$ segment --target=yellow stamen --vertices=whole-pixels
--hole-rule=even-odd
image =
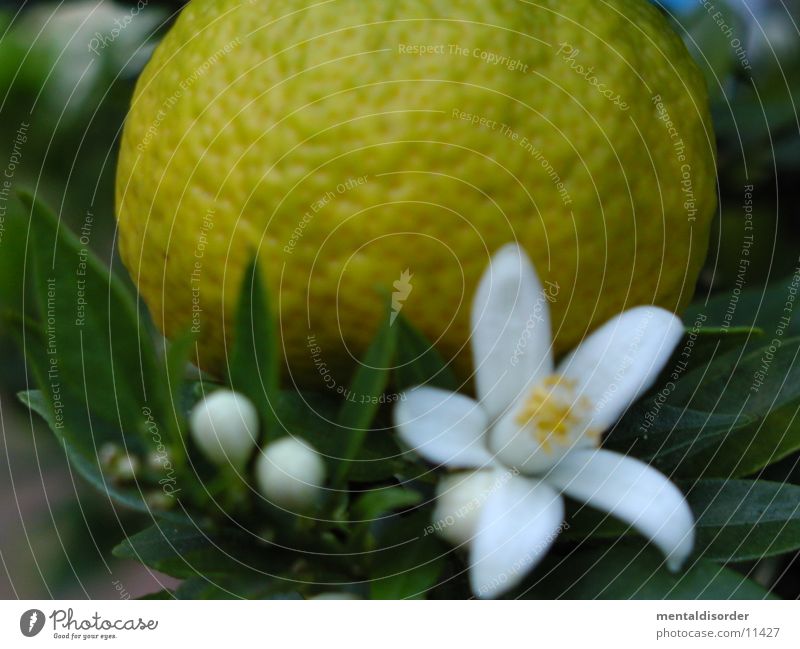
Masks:
[[[576,441],[576,434],[583,433],[592,436],[596,435],[593,431],[583,430],[585,421],[591,409],[591,403],[585,396],[576,394],[576,381],[552,373],[536,385],[522,405],[515,418],[516,423],[521,427],[527,428],[536,441],[540,444],[543,451],[550,452],[552,444],[558,447],[570,445]]]

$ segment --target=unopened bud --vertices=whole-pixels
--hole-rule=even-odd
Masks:
[[[150,493],[146,497],[146,503],[151,509],[160,510],[168,510],[174,505],[175,499],[164,492],[158,491]]]
[[[256,477],[258,486],[262,494],[272,503],[291,510],[305,510],[316,501],[325,478],[325,465],[319,454],[308,443],[293,437],[285,437],[265,447],[258,459],[256,467]]]
[[[308,598],[311,600],[357,600],[361,598],[352,593],[344,591],[333,591],[331,592],[321,593]]]
[[[104,470],[110,470],[113,465],[122,452],[122,450],[118,445],[108,442],[102,445],[98,451],[98,457],[100,465]]]
[[[166,451],[157,452],[153,452],[149,453],[146,459],[146,467],[152,472],[157,472],[168,471],[173,467],[170,454]]]
[[[228,390],[219,390],[199,402],[192,411],[190,418],[190,426],[193,439],[205,456],[212,462],[218,465],[229,464],[240,467],[246,463],[257,443],[258,427],[258,414],[252,403],[244,396]]]
[[[140,469],[141,463],[135,456],[127,455],[121,455],[113,461],[110,470],[112,477],[124,482],[128,482],[133,480]]]
[[[436,504],[433,514],[432,526],[439,535],[454,545],[461,545],[470,541],[476,533],[479,512],[489,496],[499,488],[507,478],[503,472],[482,470],[469,473],[461,472],[453,474],[442,479],[438,486]]]

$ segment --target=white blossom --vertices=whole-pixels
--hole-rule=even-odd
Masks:
[[[470,469],[440,481],[433,526],[448,542],[468,548],[472,591],[479,597],[494,597],[514,587],[547,551],[564,523],[563,493],[609,513],[633,526],[664,553],[668,568],[678,570],[694,548],[694,519],[682,493],[668,478],[639,460],[599,448],[601,436],[653,383],[682,336],[683,328],[675,314],[649,305],[622,312],[592,333],[556,366],[553,356],[549,308],[532,263],[517,245],[507,245],[495,255],[477,289],[472,308],[472,340],[478,401],[461,394],[430,387],[418,387],[407,392],[394,411],[395,423],[404,442],[427,460],[451,469]]]
[[[257,460],[256,469],[256,477],[259,490],[269,501],[278,506],[293,511],[307,510],[317,500],[326,476],[325,465],[321,457],[308,443],[293,437],[285,437],[266,446]]]
[[[256,449],[259,426],[258,414],[252,403],[243,395],[227,390],[218,390],[200,401],[192,410],[189,422],[192,438],[203,453],[212,463],[219,465],[230,464],[238,468],[243,467]]]

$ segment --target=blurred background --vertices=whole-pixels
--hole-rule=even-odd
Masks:
[[[25,299],[19,274],[26,248],[26,231],[10,225],[22,210],[13,195],[16,188],[34,188],[71,227],[79,229],[88,213],[96,219],[90,247],[114,267],[120,266],[114,251],[113,182],[116,165],[117,140],[138,73],[179,11],[182,2],[88,0],[68,2],[0,2],[0,163],[6,184],[0,183],[0,311],[18,310],[13,306]],[[742,287],[752,292],[782,281],[798,267],[800,228],[796,211],[800,189],[800,0],[663,0],[656,3],[666,12],[707,76],[718,142],[718,177],[720,201],[709,257],[698,286],[698,297]],[[111,557],[110,551],[127,530],[136,531],[144,525],[135,515],[115,507],[70,472],[64,453],[48,430],[18,403],[15,393],[28,387],[28,377],[8,326],[0,336],[0,598],[133,598],[171,584],[169,579]],[[737,286],[740,254],[745,235],[754,235],[746,287]],[[778,468],[776,478],[798,481],[796,462]],[[751,206],[753,231],[743,229]]]

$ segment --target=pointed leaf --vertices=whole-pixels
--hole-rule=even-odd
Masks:
[[[370,594],[372,599],[425,599],[436,584],[444,568],[449,550],[435,535],[426,533],[429,517],[428,512],[421,512],[386,526],[380,539],[382,547],[373,552],[371,558],[373,565],[370,575]]]
[[[654,466],[669,474],[684,478],[705,477],[733,478],[752,474],[800,449],[800,420],[797,416],[800,405],[800,338],[774,340],[759,347],[735,349],[685,373],[656,389],[655,396],[647,397],[630,410],[606,439],[605,446],[654,462]]]
[[[84,449],[78,447],[73,444],[63,429],[56,426],[54,418],[50,404],[41,392],[37,390],[20,392],[17,396],[24,405],[41,416],[48,424],[65,450],[70,464],[76,471],[94,487],[121,505],[138,511],[151,513],[150,509],[144,500],[141,492],[135,488],[123,488],[116,485],[102,474],[96,454],[87,454]],[[160,514],[166,516],[172,516],[172,514]],[[153,511],[153,515],[160,515]]]
[[[381,404],[385,399],[384,393],[388,384],[392,361],[395,355],[397,343],[397,329],[391,325],[388,314],[368,349],[345,395],[345,401],[340,410],[337,419],[338,423],[345,431],[346,440],[343,446],[342,458],[335,476],[335,483],[340,483],[346,476],[352,460],[357,458],[372,423]],[[389,435],[385,432],[376,433],[376,435]]]
[[[362,495],[352,507],[352,519],[360,521],[370,521],[390,511],[407,508],[417,504],[422,500],[422,495],[418,492],[396,487],[375,490]]]
[[[240,292],[233,349],[228,369],[229,383],[232,389],[248,397],[255,405],[260,415],[265,439],[269,440],[277,438],[273,405],[279,382],[278,345],[275,333],[275,320],[268,301],[267,292],[256,256],[245,271]]]
[[[773,598],[770,594],[745,576],[708,561],[698,561],[683,572],[673,573],[664,568],[664,558],[654,548],[618,543],[610,548],[600,548],[584,551],[578,550],[561,559],[552,557],[536,570],[529,580],[529,588],[521,590],[522,597],[529,599],[664,599],[762,599]]]
[[[129,433],[138,432],[143,441],[148,443],[143,410],[146,406],[159,423],[164,421],[164,388],[154,345],[131,296],[116,277],[42,204],[27,194],[20,198],[30,211],[30,227],[32,242],[33,282],[44,339],[45,350],[31,350],[41,361],[44,352],[46,365],[42,367],[43,391],[51,402],[58,396],[63,407],[55,413],[73,433],[101,435],[103,429],[121,429]],[[102,419],[107,426],[92,426],[95,419]]]
[[[426,385],[454,391],[458,389],[458,383],[451,367],[446,364],[437,350],[401,313],[397,319],[394,326],[398,327],[397,355],[395,373],[395,383],[398,390],[405,390],[420,385]]]
[[[214,577],[224,577],[235,575],[263,576],[267,577],[281,574],[289,567],[292,557],[286,551],[267,544],[258,545],[255,539],[233,531],[207,531],[192,524],[169,523],[161,525],[155,525],[129,537],[114,549],[113,554],[119,558],[136,560],[150,567],[175,577],[187,578],[199,575]]]
[[[797,550],[800,546],[800,486],[765,481],[733,480],[701,480],[691,488],[687,496],[696,517],[697,540],[698,552],[706,558],[728,562],[754,560]]]

